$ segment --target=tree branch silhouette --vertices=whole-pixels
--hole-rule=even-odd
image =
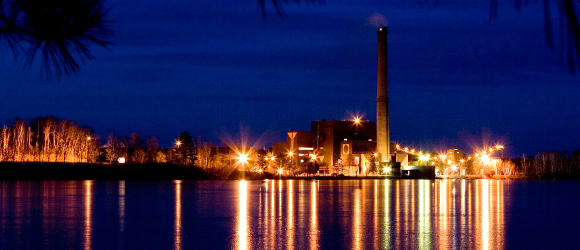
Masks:
[[[286,15],[284,11],[283,4],[289,4],[290,0],[258,0],[258,11],[261,12],[263,20],[266,20],[267,18],[266,4],[269,2],[272,4],[276,12],[280,18],[282,18],[286,17]],[[293,2],[298,5],[300,2],[304,2],[308,5],[313,4],[311,5],[321,4],[319,5],[325,4],[325,0],[294,0]]]
[[[37,54],[41,54],[41,75],[45,75],[47,79],[51,79],[54,74],[59,78],[64,74],[68,75],[77,73],[80,69],[79,61],[83,63],[94,58],[89,48],[92,43],[96,44],[107,49],[112,43],[107,40],[112,34],[110,26],[111,21],[106,19],[109,9],[103,7],[104,0],[57,0],[53,1],[37,0],[0,0],[0,42],[4,41],[12,52],[15,62],[21,56],[25,57],[24,69],[30,69]]]

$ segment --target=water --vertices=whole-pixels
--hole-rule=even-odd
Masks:
[[[323,181],[299,180],[265,181],[103,182],[90,181],[72,182],[0,182],[0,249],[282,249],[515,249],[578,249],[580,245],[580,181],[436,180],[327,180]]]

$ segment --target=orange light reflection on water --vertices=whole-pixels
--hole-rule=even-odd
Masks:
[[[293,184],[293,180],[288,180],[288,190],[287,197],[288,195],[287,218],[287,222],[286,235],[287,239],[286,248],[289,249],[294,249],[294,243],[295,245],[294,239],[295,235],[294,230],[294,202],[293,195],[294,197]]]
[[[319,241],[318,218],[318,208],[317,210],[318,202],[318,181],[312,181],[311,183],[310,202],[311,206],[310,211],[311,209],[310,217],[309,244],[311,249],[319,249]]]
[[[498,249],[505,248],[504,203],[504,181],[492,180],[361,180],[340,185],[323,185],[321,190],[320,181],[286,180],[265,181],[260,191],[251,198],[247,188],[252,182],[242,181],[238,183],[238,195],[235,249],[270,248],[282,247],[286,249],[304,248],[315,249],[323,247],[324,241],[321,236],[328,228],[327,219],[332,219],[347,230],[346,239],[338,239],[351,249],[394,249],[404,248],[427,249],[433,248],[444,249],[455,248]],[[348,211],[348,216],[341,216],[330,218],[322,212],[332,207],[338,215]],[[249,211],[258,211],[254,220],[250,221]],[[334,198],[326,200],[323,194],[337,194]],[[260,206],[256,210],[250,206]],[[256,228],[256,233],[249,229]],[[259,199],[253,202],[249,199]]]
[[[84,244],[84,248],[85,250],[89,250],[91,249],[92,241],[92,181],[90,180],[86,180],[85,182],[84,180],[85,196],[85,223]]]
[[[391,247],[391,237],[390,239],[391,232],[390,207],[390,186],[392,181],[388,179],[384,179],[384,204],[383,206],[385,215],[384,218],[384,223],[383,230],[385,231],[384,236],[384,238],[382,242],[383,248],[390,249]]]
[[[177,250],[181,250],[182,248],[182,215],[181,194],[181,180],[176,180],[175,183],[175,209],[174,230],[174,249]]]
[[[238,184],[238,211],[236,233],[236,239],[237,237],[235,248],[241,250],[250,249],[249,231],[248,218],[247,204],[248,198],[247,181],[241,180]]]
[[[353,237],[352,244],[353,244],[351,248],[352,249],[363,249],[362,242],[362,232],[361,225],[362,227],[361,218],[361,196],[362,190],[360,189],[355,189],[354,192],[353,215],[352,213],[353,218],[352,239]]]

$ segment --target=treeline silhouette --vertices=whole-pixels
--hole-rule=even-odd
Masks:
[[[536,154],[533,158],[532,156],[526,157],[524,154],[522,158],[518,163],[519,171],[520,172],[526,175],[531,175],[540,178],[580,178],[580,150],[576,149],[572,153],[566,152],[543,152]]]

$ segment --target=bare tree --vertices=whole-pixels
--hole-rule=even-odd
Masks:
[[[158,141],[156,137],[152,137],[151,139],[147,138],[146,139],[146,162],[150,162],[148,163],[154,162],[158,162],[158,158],[157,158],[159,147]]]

